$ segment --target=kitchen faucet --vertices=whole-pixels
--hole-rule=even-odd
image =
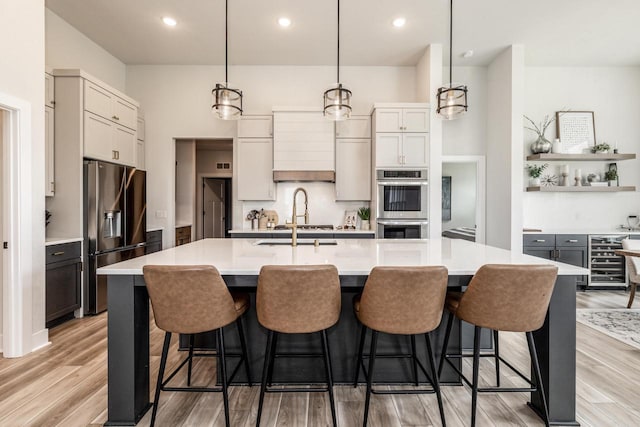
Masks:
[[[293,198],[293,204],[292,221],[290,224],[286,224],[287,227],[292,229],[292,246],[297,246],[297,217],[304,217],[305,224],[309,224],[308,199],[308,195],[305,189],[300,187],[294,191]],[[298,215],[297,212],[297,201],[296,203],[297,193],[301,191],[304,195],[305,210],[303,215]]]

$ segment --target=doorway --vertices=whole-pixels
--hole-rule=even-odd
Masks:
[[[220,178],[202,177],[202,210],[201,214],[202,234],[201,238],[223,238],[228,237],[228,232],[231,228],[231,178]]]

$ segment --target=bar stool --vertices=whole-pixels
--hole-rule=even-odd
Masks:
[[[165,336],[157,382],[150,425],[154,426],[161,391],[208,392],[222,392],[224,404],[226,426],[229,427],[228,383],[232,381],[240,366],[244,363],[250,386],[251,378],[246,345],[241,316],[249,308],[250,302],[248,294],[231,294],[217,269],[212,266],[157,266],[147,265],[142,268],[157,327],[165,331]],[[164,375],[172,333],[193,334],[214,330],[217,336],[216,355],[220,364],[222,386],[213,388],[201,387],[167,387],[166,385],[188,361],[188,386],[191,382],[191,369],[193,356],[205,356],[193,353],[193,340],[190,338],[190,348],[188,357],[164,380]],[[236,321],[242,350],[242,355],[226,354],[222,328]],[[229,355],[241,357],[231,376],[227,378],[226,359]]]
[[[458,373],[464,382],[472,388],[472,414],[471,425],[475,427],[478,392],[538,392],[542,403],[544,424],[549,425],[548,408],[532,331],[542,328],[544,322],[557,276],[557,267],[549,265],[483,265],[475,274],[464,293],[452,292],[447,294],[445,306],[449,312],[443,348],[438,371],[441,375],[445,361]],[[535,383],[505,360],[499,356],[498,331],[525,332],[535,378]],[[474,325],[474,345],[473,354],[446,354],[454,317]],[[478,384],[480,356],[494,357],[496,361],[497,386],[480,388]],[[499,387],[499,367],[500,361],[531,385],[531,388],[511,388]],[[490,354],[480,354],[480,337],[482,328],[490,329],[494,332],[495,352]],[[449,359],[473,356],[473,377],[471,383]]]
[[[354,298],[354,308],[356,315],[362,326],[354,379],[354,387],[356,387],[361,365],[367,381],[363,426],[367,426],[369,406],[371,394],[436,394],[442,426],[446,426],[441,393],[430,336],[430,332],[437,328],[441,322],[448,279],[448,270],[440,265],[428,267],[376,267],[372,269],[365,284],[361,297]],[[407,390],[372,390],[373,376],[376,357],[410,357],[413,363],[412,367],[415,385],[418,386],[418,366],[431,384],[431,389]],[[410,335],[412,351],[410,355],[376,355],[378,332],[397,335]],[[417,357],[415,339],[416,334],[424,334],[427,354],[431,375],[426,370],[424,366]],[[363,351],[367,328],[372,330],[368,370],[364,370]]]
[[[332,265],[308,266],[263,266],[259,276],[256,299],[256,310],[259,323],[268,330],[268,335],[262,377],[256,426],[260,425],[265,392],[328,392],[330,402],[333,425],[336,426],[336,413],[333,390],[333,380],[329,347],[326,330],[338,322],[341,308],[341,293],[339,277],[336,267]],[[327,384],[327,388],[296,388],[272,389],[267,386],[267,382],[271,385],[275,359],[275,357],[323,357]],[[277,353],[277,338],[279,334],[306,334],[320,332],[322,345],[322,355],[308,355]]]

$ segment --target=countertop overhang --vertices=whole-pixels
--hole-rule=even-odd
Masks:
[[[420,240],[369,239],[337,239],[337,245],[316,246],[255,245],[257,239],[205,239],[97,269],[97,275],[141,275],[143,265],[214,265],[222,275],[258,275],[261,265],[303,265],[334,264],[341,275],[367,275],[374,266],[416,266],[443,265],[447,267],[449,274],[458,276],[473,275],[483,264],[549,264],[558,266],[560,275],[590,275],[588,269],[550,261],[544,259],[463,240],[443,238]]]

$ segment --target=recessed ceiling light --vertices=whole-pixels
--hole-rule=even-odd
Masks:
[[[393,24],[394,26],[399,28],[404,26],[406,23],[406,19],[403,17],[399,17],[393,20]]]
[[[173,27],[177,25],[177,21],[173,18],[166,16],[162,18],[162,21],[168,26]]]
[[[278,19],[278,24],[282,27],[288,27],[291,25],[291,21],[289,18],[285,17],[282,17]]]

